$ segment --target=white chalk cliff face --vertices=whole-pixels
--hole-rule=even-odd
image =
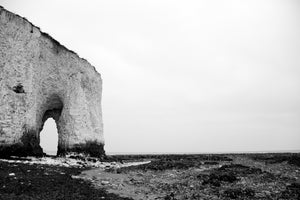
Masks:
[[[103,147],[104,143],[101,104],[102,82],[101,76],[88,62],[58,43],[58,42],[23,18],[8,11],[0,6],[0,156],[19,154],[20,155],[42,155],[42,150],[39,144],[39,135],[45,121],[50,117],[54,119],[57,125],[59,138],[58,145],[58,154],[64,154],[72,151],[88,153],[93,156],[99,156],[104,155]]]

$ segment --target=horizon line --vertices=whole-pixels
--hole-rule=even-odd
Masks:
[[[247,154],[256,153],[300,153],[300,150],[276,150],[276,151],[271,150],[269,151],[228,151],[210,152],[125,152],[127,151],[121,152],[106,152],[107,155],[131,155],[141,155],[158,154],[238,154],[249,153]]]

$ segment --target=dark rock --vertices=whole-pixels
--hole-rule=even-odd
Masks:
[[[293,183],[292,184],[287,186],[285,191],[282,192],[281,197],[281,198],[286,199],[295,199],[300,200],[300,183],[295,183],[297,182]]]
[[[236,176],[232,173],[224,172],[214,172],[216,173],[212,173],[207,177],[205,177],[203,182],[201,183],[204,185],[209,184],[216,187],[220,187],[222,183],[223,182],[232,183],[238,180]],[[203,178],[200,176],[198,176],[198,178]]]
[[[230,198],[231,199],[248,199],[252,197],[254,197],[255,193],[255,191],[249,188],[235,188],[233,189],[229,189],[225,190],[223,195],[226,197]]]

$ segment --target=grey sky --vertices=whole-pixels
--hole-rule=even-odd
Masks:
[[[300,2],[296,0],[256,0],[168,1],[164,0],[138,1],[113,0],[107,1],[95,1],[53,0],[49,1],[31,0],[22,1],[12,0],[0,0],[0,5],[26,18],[66,46],[88,60],[103,76],[103,102],[104,134],[106,141],[106,151],[113,152],[200,152],[247,151],[300,150]]]

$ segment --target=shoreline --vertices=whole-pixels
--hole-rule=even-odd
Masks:
[[[274,153],[258,154],[199,154],[181,155],[177,154],[167,155],[126,155],[108,156],[108,160],[102,161],[93,158],[81,157],[71,157],[67,158],[57,157],[47,157],[41,158],[29,157],[21,158],[15,157],[10,160],[0,160],[0,199],[114,199],[118,200],[131,199],[226,199],[295,199],[300,198],[300,153]]]

